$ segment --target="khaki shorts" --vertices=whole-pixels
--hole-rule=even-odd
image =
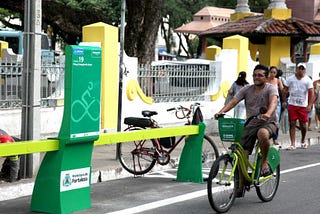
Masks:
[[[255,145],[255,144],[257,137],[257,133],[260,128],[264,128],[268,130],[269,134],[269,139],[275,135],[277,131],[278,128],[277,127],[274,123],[270,123],[255,127],[249,126],[244,127],[240,143],[243,147],[245,150],[249,151],[249,154],[251,154]]]

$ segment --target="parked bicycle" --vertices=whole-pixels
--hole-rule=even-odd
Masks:
[[[124,169],[135,175],[142,175],[150,171],[155,165],[157,163],[161,165],[167,165],[170,161],[171,157],[170,155],[185,138],[187,136],[182,136],[180,137],[174,137],[158,138],[146,140],[139,140],[130,142],[120,143],[119,142],[117,151],[120,162]],[[144,118],[134,117],[128,117],[124,119],[124,123],[129,126],[124,131],[133,131],[147,129],[158,128],[160,127],[156,121],[151,117],[158,114],[156,111],[147,111],[141,111]],[[208,173],[213,163],[219,155],[218,149],[211,138],[205,134],[203,141],[202,148],[202,169],[204,174],[203,176],[205,180],[208,176]],[[178,107],[168,109],[167,111],[175,111],[175,116],[179,119],[186,119],[187,121],[186,125],[191,125],[194,112],[199,107],[200,103],[195,103],[188,108],[181,106],[176,106]]]
[[[255,187],[258,196],[264,203],[272,200],[276,193],[278,188],[280,177],[280,157],[278,149],[271,147],[269,148],[268,161],[271,171],[270,175],[264,176],[260,176],[261,164],[261,158],[262,156],[259,147],[259,142],[257,141],[251,158],[247,156],[246,152],[240,144],[239,141],[242,134],[242,128],[252,119],[248,119],[246,124],[244,120],[235,118],[224,118],[224,114],[220,114],[218,118],[219,133],[222,141],[233,142],[229,148],[228,152],[217,159],[214,163],[210,171],[207,186],[208,198],[211,206],[216,212],[221,213],[227,212],[233,204],[240,184],[244,184],[244,191],[249,191],[251,187]],[[245,179],[242,182],[241,179]]]

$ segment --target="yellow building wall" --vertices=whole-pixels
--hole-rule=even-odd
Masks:
[[[320,55],[320,43],[316,43],[318,44],[311,45],[310,48],[310,55]]]
[[[118,115],[118,90],[119,78],[118,59],[119,55],[118,42],[118,28],[101,22],[89,25],[83,27],[83,42],[101,42],[102,54],[102,59],[101,92],[101,128],[105,129],[109,128],[114,129],[117,127]]]
[[[215,60],[215,57],[216,55],[221,53],[221,48],[219,46],[213,45],[206,48],[206,56],[205,56],[207,60]]]
[[[223,39],[223,49],[237,49],[238,51],[238,70],[237,68],[238,73],[242,71],[247,71],[248,67],[248,56],[249,52],[248,50],[249,46],[249,42],[248,38],[238,35],[233,36],[227,37]]]
[[[250,56],[253,61],[254,61],[258,60],[256,59],[257,57],[257,52],[259,49],[259,45],[254,44],[250,42],[249,43],[249,48]]]
[[[280,66],[280,58],[286,57],[290,57],[290,37],[267,37],[266,40],[266,44],[264,45],[260,45],[259,48],[259,62],[262,64],[269,66]]]
[[[290,37],[281,37],[271,36],[266,38],[266,44],[257,46],[259,51],[259,62],[262,64],[269,66],[280,66],[280,58],[286,57],[290,57],[290,47],[291,49],[290,42],[291,41]],[[264,19],[270,19],[272,18],[282,20],[288,19],[292,17],[292,13],[291,9],[268,9],[264,10]]]
[[[270,46],[266,44],[267,45],[259,45],[259,63],[266,65],[270,65],[270,63],[271,59],[270,61],[271,48]]]
[[[3,49],[7,49],[9,46],[8,47],[8,42],[2,41],[0,41],[0,59],[2,59],[2,51]]]

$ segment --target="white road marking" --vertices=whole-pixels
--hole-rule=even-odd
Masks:
[[[192,199],[199,197],[201,197],[207,194],[207,190],[205,189],[206,190],[202,190],[194,192],[193,192],[178,196],[158,201],[145,204],[131,208],[121,210],[109,213],[106,214],[132,214],[141,212],[157,208],[180,202]]]
[[[320,165],[320,163],[313,163],[315,164],[311,164],[303,166],[290,169],[284,170],[282,170],[280,174],[284,174],[300,170],[308,168],[315,167]]]
[[[157,172],[145,175],[145,177],[154,177],[169,178],[176,178],[176,175],[163,171],[159,171]]]
[[[189,200],[207,195],[207,190],[205,189],[206,190],[202,190],[189,193],[182,195],[177,196],[166,199],[153,202],[134,207],[108,213],[104,213],[107,214],[132,214],[142,212],[153,209],[161,207],[180,202],[184,201]],[[306,166],[297,167],[281,171],[280,174],[284,174],[292,172],[309,168],[319,166],[320,164],[320,163],[313,163],[315,164],[304,165]],[[164,176],[160,176],[158,177],[162,177]]]

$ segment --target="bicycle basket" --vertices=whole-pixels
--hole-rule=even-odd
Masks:
[[[232,142],[239,142],[241,138],[242,134],[242,132],[245,121],[244,119],[234,118],[220,118],[218,121],[219,134],[220,136],[221,141]]]

